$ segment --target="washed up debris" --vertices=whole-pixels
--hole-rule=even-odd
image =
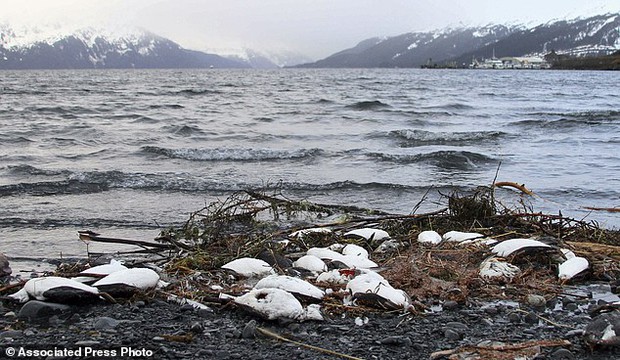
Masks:
[[[284,290],[275,288],[264,288],[262,289],[253,289],[241,296],[234,298],[233,302],[248,311],[256,314],[268,320],[289,319],[301,321],[308,320],[323,320],[322,316],[317,310],[317,306],[310,305],[306,310],[297,299],[290,293]]]
[[[302,239],[305,237],[315,234],[331,234],[332,232],[333,231],[329,228],[325,227],[317,227],[313,228],[309,228],[298,230],[288,235],[290,236],[288,237]]]
[[[466,232],[456,231],[453,230],[446,233],[442,236],[443,241],[450,242],[456,242],[461,243],[465,241],[477,239],[484,237],[484,235],[477,233]]]
[[[230,270],[239,276],[246,277],[259,277],[275,273],[275,271],[271,265],[264,261],[259,259],[244,257],[246,258],[242,258],[236,259],[222,266],[222,269]]]
[[[73,280],[84,283],[92,283],[110,274],[119,271],[125,270],[129,269],[119,261],[114,259],[111,259],[109,264],[105,264],[92,267],[82,271],[79,274],[79,276],[72,278]]]
[[[67,278],[52,276],[47,277],[35,278],[29,280],[24,284],[23,288],[15,293],[8,296],[8,297],[18,301],[24,303],[31,299],[61,303],[77,303],[93,301],[99,299],[99,289]]]
[[[393,288],[385,278],[375,272],[369,271],[355,277],[347,283],[346,289],[350,292],[353,303],[361,303],[375,307],[392,310],[408,308],[406,307],[412,302],[406,292]]]
[[[594,318],[592,320],[586,327],[584,333],[584,340],[592,346],[620,346],[620,310],[614,310],[614,311],[602,313]]]
[[[360,257],[368,259],[369,258],[369,254],[367,250],[360,246],[355,244],[348,244],[343,247],[341,251],[343,255],[347,256],[348,255]]]
[[[428,243],[437,245],[437,244],[441,243],[443,239],[441,235],[435,231],[430,230],[426,230],[419,233],[417,238],[418,242],[423,243]]]
[[[160,282],[160,277],[155,271],[145,268],[132,268],[114,272],[99,280],[92,285],[94,287],[113,296],[128,297],[134,294],[138,291],[144,291],[156,288]]]
[[[368,241],[378,241],[390,238],[390,235],[385,231],[380,229],[370,228],[360,228],[346,232],[343,236],[347,237],[348,236],[353,236],[362,238]]]
[[[492,192],[485,188],[473,196],[461,196],[450,199],[448,208],[424,214],[385,214],[362,209],[289,200],[280,195],[269,196],[252,192],[243,192],[192,214],[183,227],[167,229],[156,239],[162,246],[148,248],[158,254],[157,264],[163,269],[161,275],[173,279],[165,291],[156,290],[141,294],[200,308],[221,304],[221,310],[244,309],[265,319],[302,321],[327,316],[359,317],[363,326],[364,312],[389,311],[410,316],[473,306],[481,301],[494,300],[532,305],[533,293],[538,303],[556,300],[566,289],[566,279],[579,286],[581,281],[597,280],[611,284],[620,281],[620,236],[585,222],[562,217],[506,208],[493,203]],[[516,357],[538,353],[547,343],[530,342],[521,344],[483,344],[455,349],[454,357],[466,351],[488,358],[504,351]],[[553,245],[539,240],[541,236],[554,237]],[[599,335],[611,340],[612,333],[603,329]],[[88,241],[113,238],[91,235]],[[598,300],[585,294],[583,302]],[[516,314],[517,321],[523,321],[524,315]],[[530,321],[541,320],[534,313]],[[462,341],[463,337],[459,334],[452,339]],[[291,265],[281,266],[277,259]]]
[[[484,260],[481,264],[479,273],[482,278],[502,278],[507,280],[511,280],[520,273],[520,268],[508,262],[501,258],[493,257],[493,256]]]
[[[538,250],[551,249],[551,246],[547,244],[537,240],[531,239],[517,238],[503,241],[493,247],[492,250],[493,253],[501,257],[507,257],[520,251],[531,250]]]
[[[337,269],[332,270],[321,273],[316,279],[316,282],[320,284],[345,284],[355,275],[350,272]]]
[[[589,263],[587,259],[583,257],[573,256],[564,262],[559,265],[558,270],[558,278],[563,281],[569,280],[585,271],[589,268]]]
[[[301,299],[317,302],[322,300],[325,294],[324,291],[309,283],[308,282],[298,278],[284,275],[270,275],[258,281],[254,288],[254,289],[273,288],[277,288],[286,291]]]
[[[357,268],[366,269],[379,267],[377,264],[368,258],[368,253],[360,254],[361,256],[349,254],[345,255],[336,251],[326,248],[315,248],[317,247],[308,249],[307,254],[315,256],[321,259],[326,260],[338,266],[348,268]]]
[[[532,196],[534,196],[534,195],[533,191],[525,187],[525,184],[520,184],[513,182],[504,181],[500,182],[495,182],[493,185],[496,187],[508,187],[513,188],[520,191],[524,194]]]
[[[307,254],[301,257],[293,262],[293,267],[303,269],[311,272],[317,274],[327,271],[327,266],[323,260],[316,256]]]
[[[567,347],[571,346],[571,342],[567,340],[535,340],[521,343],[512,344],[508,344],[501,342],[491,341],[487,341],[474,345],[463,346],[455,349],[444,350],[435,352],[431,354],[430,359],[433,360],[447,357],[457,359],[465,358],[466,359],[530,359],[541,353],[541,348]]]
[[[388,254],[396,252],[404,247],[404,244],[400,241],[393,239],[389,239],[384,241],[374,250],[374,253],[381,254]]]
[[[198,310],[205,310],[212,311],[212,309],[208,306],[197,301],[186,298],[180,297],[176,295],[172,294],[169,294],[167,298],[168,302],[169,301],[175,302],[181,305],[183,305],[187,304]]]

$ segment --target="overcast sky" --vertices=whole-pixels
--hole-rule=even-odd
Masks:
[[[425,31],[453,26],[511,22],[537,24],[554,19],[614,11],[620,12],[620,0],[522,0],[514,1],[458,0],[214,0],[0,0],[0,20],[12,23],[61,23],[74,26],[103,25],[123,26],[127,24],[143,27],[192,49],[216,51],[246,47],[261,50],[293,50],[318,59],[352,46],[362,40],[376,36],[391,36],[413,31]]]

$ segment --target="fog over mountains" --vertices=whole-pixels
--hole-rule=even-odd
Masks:
[[[551,51],[576,56],[599,55],[608,54],[620,50],[620,14],[616,13],[569,20],[558,20],[532,27],[520,25],[492,25],[473,27],[450,28],[426,32],[415,32],[389,37],[367,39],[352,47],[315,62],[298,54],[287,52],[269,54],[247,49],[233,54],[221,55],[186,49],[169,39],[164,38],[145,30],[113,31],[90,28],[67,31],[33,28],[14,28],[7,24],[0,25],[0,69],[82,69],[105,68],[275,68],[305,63],[298,67],[325,68],[360,67],[364,68],[383,67],[419,67],[430,62],[443,63],[467,64],[474,59],[490,58],[494,52],[497,57],[510,56],[543,55]]]

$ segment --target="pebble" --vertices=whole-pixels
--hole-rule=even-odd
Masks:
[[[35,300],[31,300],[22,306],[22,307],[18,313],[17,317],[21,319],[27,319],[33,321],[38,321],[51,320],[52,316],[70,311],[71,307],[67,305],[41,301]]]
[[[543,308],[546,306],[547,300],[542,296],[541,295],[529,294],[526,299],[527,304],[533,307],[538,308]]]
[[[490,326],[489,327],[494,325],[493,321],[489,319],[485,318],[481,320],[481,323],[486,326]]]
[[[547,300],[546,304],[546,308],[554,310],[555,308],[558,303],[558,299],[555,297],[548,300]]]
[[[0,332],[0,338],[7,338],[16,339],[21,338],[23,334],[22,331],[14,330],[8,330],[6,331]]]
[[[461,339],[462,338],[462,334],[458,331],[451,329],[445,329],[444,332],[444,336],[447,340],[452,341],[456,341]]]
[[[573,302],[571,302],[564,305],[564,309],[568,311],[574,311],[578,309],[578,307],[577,303]]]
[[[464,333],[465,332],[470,328],[465,324],[461,322],[449,322],[445,324],[445,328],[453,329],[453,330]]]
[[[537,315],[536,314],[532,312],[528,312],[524,317],[524,321],[529,324],[537,324],[539,323],[539,319]]]
[[[213,309],[209,308],[210,309],[198,309],[197,311],[198,315],[202,318],[207,318],[211,317],[214,313]]]
[[[196,310],[194,306],[190,304],[183,304],[179,309],[180,311],[185,312],[192,312]]]
[[[570,351],[567,349],[561,348],[551,353],[550,359],[557,360],[570,360],[575,359],[575,355]]]
[[[566,338],[570,338],[583,336],[584,332],[584,330],[582,329],[574,329],[576,330],[571,330],[567,332],[566,333],[564,336]]]
[[[521,323],[521,317],[518,313],[514,312],[511,313],[507,315],[508,319],[511,323]]]
[[[257,324],[256,320],[250,320],[245,326],[242,332],[241,333],[241,338],[246,339],[251,339],[255,338],[256,334],[256,330]]]
[[[379,343],[383,345],[405,346],[411,346],[412,342],[410,338],[406,336],[390,336],[380,340]]]
[[[113,318],[107,317],[100,317],[95,320],[95,321],[93,325],[93,329],[98,330],[104,330],[113,329],[117,327],[120,323],[120,321]]]
[[[444,311],[445,310],[454,310],[458,308],[459,306],[459,305],[456,301],[450,300],[448,300],[444,302],[442,307]]]
[[[199,334],[203,332],[204,328],[201,322],[196,322],[198,321],[194,322],[190,325],[190,330],[192,333]]]

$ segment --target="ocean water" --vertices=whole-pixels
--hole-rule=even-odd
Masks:
[[[491,184],[499,167],[498,180],[523,183],[538,195],[530,200],[535,210],[593,220],[611,229],[620,226],[620,214],[587,211],[584,206],[620,207],[620,72],[359,69],[343,70],[211,70],[2,71],[0,77],[0,250],[14,257],[85,256],[87,246],[78,240],[77,231],[88,229],[110,236],[152,240],[164,226],[183,224],[189,213],[230,192],[251,188],[276,188],[291,198],[334,204],[355,205],[406,214],[431,190],[418,212],[442,208],[441,194]],[[509,202],[519,203],[519,195],[510,189],[497,191]],[[89,250],[111,251],[120,247],[91,244]]]

